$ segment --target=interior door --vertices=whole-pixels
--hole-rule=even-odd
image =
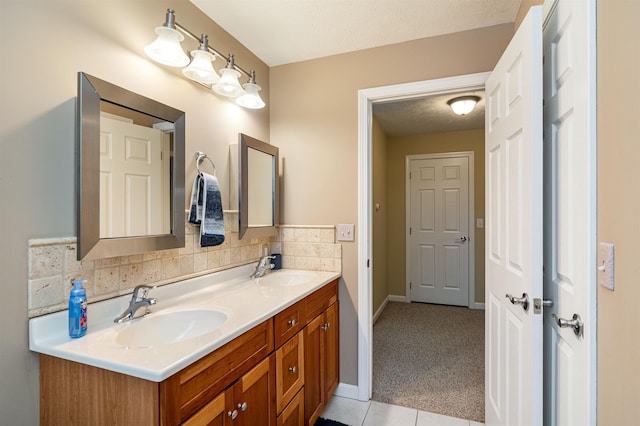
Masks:
[[[596,422],[595,380],[596,376],[594,315],[595,306],[594,287],[596,231],[596,177],[594,120],[595,72],[594,52],[595,38],[595,1],[559,1],[550,1],[544,27],[544,155],[545,159],[544,240],[544,296],[555,304],[549,309],[545,309],[544,336],[545,425],[590,425]],[[572,320],[576,313],[583,328],[567,327],[561,328],[553,317]]]
[[[146,235],[158,235],[168,233],[166,218],[162,214],[165,203],[163,195],[163,187],[166,183],[163,178],[163,163],[162,159],[163,135],[160,130],[134,124],[130,122],[101,115],[100,122],[100,237],[107,238]]]
[[[543,160],[542,137],[542,7],[532,7],[486,83],[485,154],[487,211],[486,216],[485,363],[485,420],[487,425],[542,425],[543,382],[542,371],[542,315],[533,314],[533,298],[542,298],[542,199],[543,191],[542,170]]]
[[[468,306],[469,296],[469,159],[466,155],[433,158],[409,159],[409,185],[410,191],[408,211],[410,212],[408,243],[408,263],[411,301],[462,306]]]

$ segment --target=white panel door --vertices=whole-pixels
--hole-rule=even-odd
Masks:
[[[542,425],[543,382],[542,371],[542,315],[533,315],[532,299],[542,297],[542,160],[542,7],[532,7],[486,83],[485,151],[486,187],[486,210],[485,359],[485,420],[487,425]],[[527,299],[528,305],[518,302],[518,298]]]
[[[549,309],[545,309],[544,334],[545,425],[591,425],[596,423],[595,381],[596,377],[594,320],[595,310],[594,284],[596,241],[596,177],[594,120],[595,76],[595,2],[560,0],[549,4],[543,33],[544,57],[544,152],[545,159],[544,276],[544,296],[555,304]],[[570,320],[577,313],[584,324],[582,332],[577,336],[572,328],[559,328],[552,315]]]
[[[170,230],[166,229],[167,222],[162,214],[164,201],[163,192],[163,163],[161,158],[163,145],[161,130],[137,125],[125,121],[102,116],[100,120],[101,133],[100,138],[100,237],[109,238],[131,236],[167,234]]]
[[[410,216],[408,265],[411,301],[463,306],[468,306],[469,281],[469,157],[463,156],[423,159],[413,159],[409,161],[410,175]]]

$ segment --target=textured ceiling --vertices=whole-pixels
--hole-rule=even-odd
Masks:
[[[274,66],[444,34],[514,22],[521,0],[191,0],[191,2],[232,35],[268,65]]]
[[[458,131],[484,128],[484,112],[485,108],[484,91],[470,91],[461,93],[439,95],[423,98],[373,104],[373,114],[384,131],[389,136],[404,136],[416,134]],[[481,98],[473,111],[467,115],[461,116],[454,114],[447,103],[450,99],[466,95],[474,95]]]

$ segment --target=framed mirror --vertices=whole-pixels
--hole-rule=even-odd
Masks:
[[[239,238],[269,236],[277,235],[276,227],[279,223],[279,191],[278,178],[279,148],[243,134],[239,134],[238,154],[239,194]]]
[[[185,113],[87,74],[80,72],[78,76],[78,98],[76,123],[77,151],[77,244],[78,260],[114,257],[172,248],[184,247],[185,194],[184,175]]]

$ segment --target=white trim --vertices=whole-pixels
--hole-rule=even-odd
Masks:
[[[371,145],[372,103],[420,97],[455,91],[483,89],[490,73],[479,73],[466,75],[358,90],[358,216],[360,231],[358,235],[358,384],[358,400],[368,401],[371,397],[372,381],[372,279],[368,262],[372,259],[371,235],[372,231],[371,192]]]
[[[410,241],[409,237],[410,221],[410,203],[411,199],[410,174],[411,161],[427,159],[452,158],[459,158],[466,157],[468,160],[468,224],[469,233],[468,244],[469,249],[468,264],[468,301],[467,305],[470,309],[475,303],[475,206],[475,195],[474,190],[475,186],[474,151],[463,151],[459,152],[448,152],[428,154],[405,155],[405,209],[406,217],[405,222],[406,226],[405,233],[405,251],[406,255],[405,262],[405,293],[409,301],[412,301],[410,285],[410,270],[409,263]]]
[[[339,383],[334,393],[334,397],[335,396],[343,397],[353,399],[358,399],[358,386],[344,383]]]
[[[381,314],[387,305],[390,300],[389,301],[389,296],[387,296],[381,305],[376,311],[373,315],[372,320],[372,324],[375,324],[378,318]]]
[[[469,306],[470,309],[483,310],[485,310],[485,303],[481,303],[475,302]]]
[[[406,303],[410,303],[410,301],[408,297],[400,295],[389,295],[388,297],[388,301],[391,302],[397,302]]]

